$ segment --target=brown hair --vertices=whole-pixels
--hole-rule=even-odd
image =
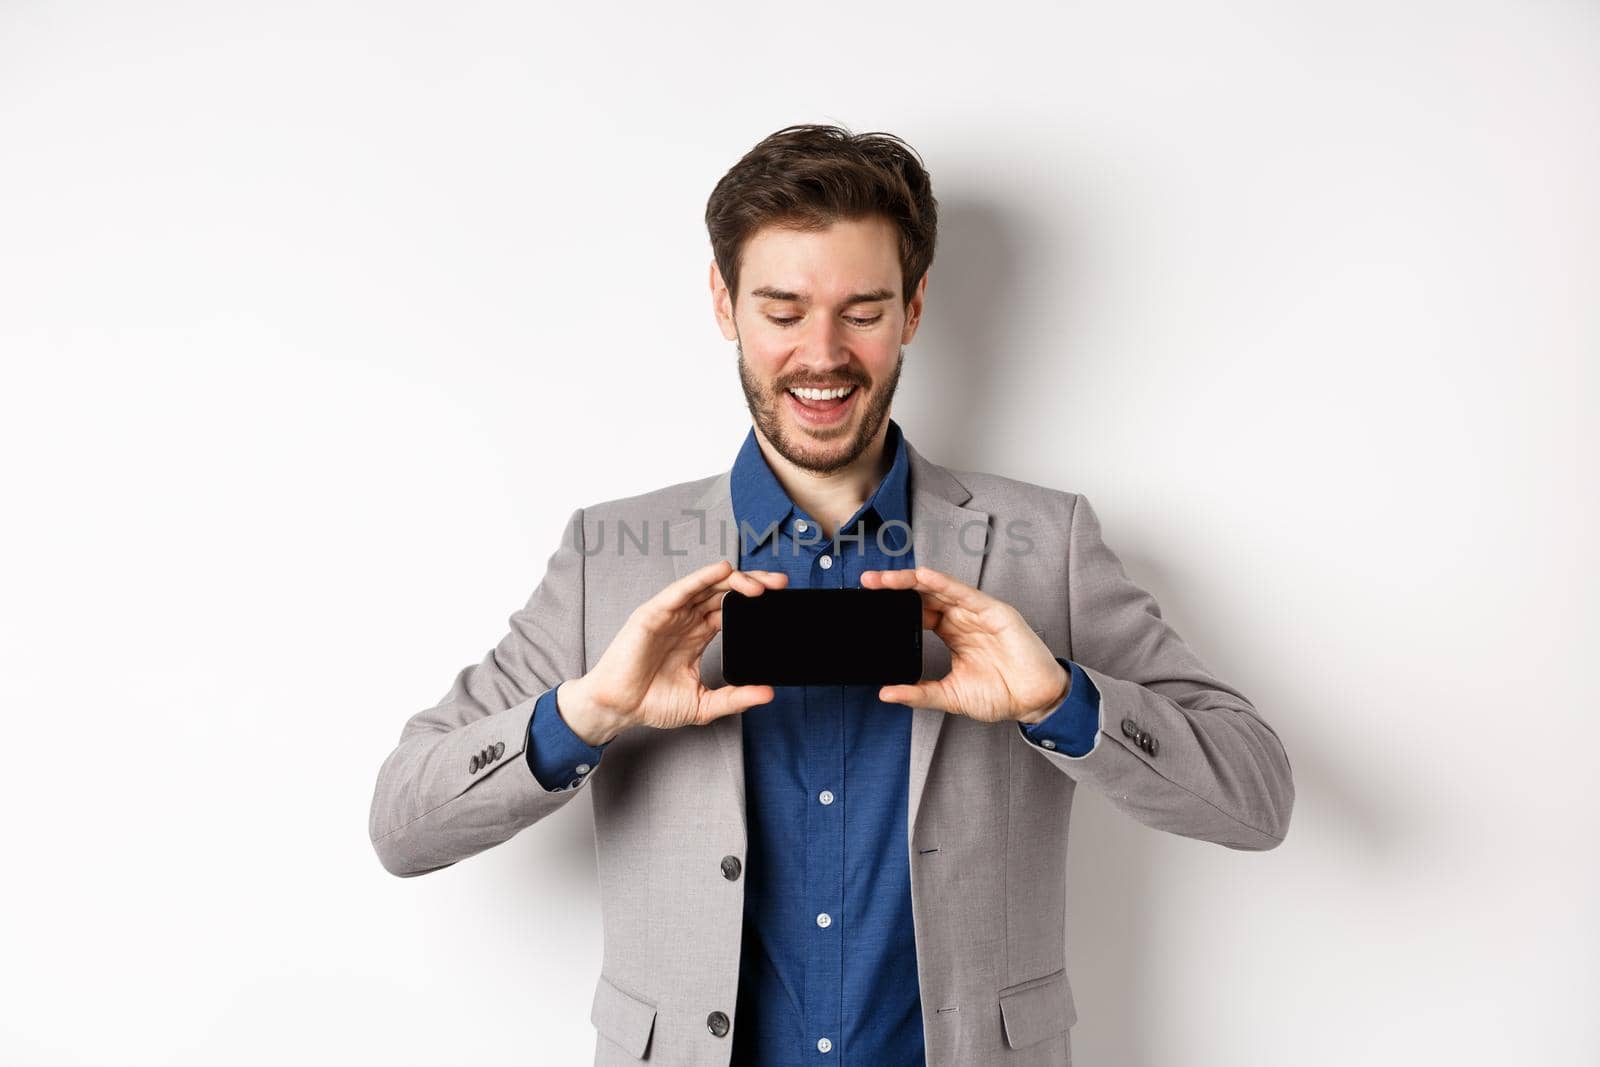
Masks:
[[[715,260],[732,297],[736,300],[741,256],[745,241],[765,225],[778,224],[804,230],[824,229],[836,221],[883,215],[899,228],[903,301],[908,302],[934,258],[938,206],[920,156],[905,141],[889,133],[852,134],[839,126],[804,124],[779,129],[753,147],[718,181],[708,201],[705,217]]]

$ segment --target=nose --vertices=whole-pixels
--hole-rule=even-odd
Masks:
[[[850,354],[844,342],[843,325],[830,316],[819,316],[808,325],[795,354],[795,362],[816,377],[822,377],[850,363]]]

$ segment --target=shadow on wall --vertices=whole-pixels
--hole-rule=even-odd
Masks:
[[[928,275],[924,321],[907,352],[894,413],[923,455],[957,469],[986,469],[982,459],[1016,443],[1003,441],[1018,390],[1027,388],[1026,371],[1011,358],[1023,346],[1012,325],[1026,318],[1029,300],[1024,279],[1039,274],[1046,252],[1029,238],[1029,221],[994,203],[949,192],[940,196],[940,234],[934,262]],[[1059,261],[1048,266],[1059,277]]]
[[[958,469],[1008,471],[991,466],[987,457],[1026,446],[1025,441],[1007,440],[1015,401],[1034,375],[1026,341],[1013,324],[1042,317],[1034,306],[1043,289],[1027,283],[1029,278],[1050,278],[1050,320],[1061,324],[1048,358],[1056,361],[1075,349],[1072,309],[1080,291],[1069,284],[1074,247],[1047,247],[1038,224],[1009,205],[948,193],[941,195],[941,236],[928,284],[926,322],[908,352],[900,394],[916,414],[906,418],[897,400],[896,415],[924,455]],[[1152,904],[1157,845],[1151,833],[1085,787],[1076,791],[1069,849],[1067,965],[1080,1020],[1071,1033],[1074,1062],[1155,1067],[1146,1036],[1153,967],[1159,965],[1159,949],[1141,918]],[[1071,491],[1074,472],[1064,468],[1044,483]],[[1061,415],[1070,418],[1072,400],[1064,396]]]

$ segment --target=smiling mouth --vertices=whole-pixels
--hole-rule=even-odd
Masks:
[[[803,424],[818,427],[834,425],[842,420],[849,409],[853,407],[854,400],[860,390],[857,386],[851,385],[829,390],[807,388],[798,390],[791,388],[784,391],[795,417]],[[844,390],[844,396],[835,395]]]
[[[840,406],[856,392],[857,388],[854,384],[829,389],[813,388],[791,388],[785,391],[798,402],[811,410],[826,411]]]

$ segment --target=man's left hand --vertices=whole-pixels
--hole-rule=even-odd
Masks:
[[[913,685],[893,685],[880,688],[879,698],[886,702],[933,708],[987,722],[1014,720],[1030,723],[1040,721],[1066,697],[1071,676],[1013,606],[935,569],[919,566],[912,569],[866,571],[860,579],[863,589],[916,589],[922,595],[923,628],[933,630],[951,650],[952,666],[947,676]]]

